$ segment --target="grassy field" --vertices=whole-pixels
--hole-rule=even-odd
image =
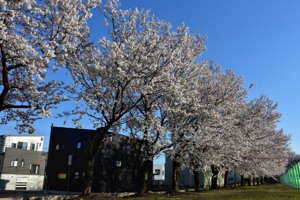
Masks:
[[[22,193],[0,192],[0,198],[21,199],[50,199],[56,195],[57,199],[82,200],[300,200],[300,190],[292,187],[280,184],[263,184],[265,185],[253,186],[249,186],[241,187],[230,189],[208,190],[204,190],[200,192],[183,192],[175,194],[167,194],[149,193],[144,197],[124,197],[124,198],[112,196],[107,194],[100,194],[95,193],[90,196],[79,196],[75,197],[72,195],[61,194],[59,193],[55,194],[33,193],[26,191]]]
[[[144,200],[148,199],[159,200],[300,200],[300,189],[296,189],[292,187],[280,184],[263,184],[265,185],[253,186],[249,186],[231,189],[207,190],[198,193],[194,192],[188,192],[180,193],[175,195],[157,194],[149,194],[145,197],[140,197],[136,198],[128,197],[123,199],[130,200]]]

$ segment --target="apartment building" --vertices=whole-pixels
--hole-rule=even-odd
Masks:
[[[24,136],[16,135],[1,135],[0,138],[0,190],[42,190],[44,183],[44,176],[46,160],[47,156],[45,152],[43,152],[44,136],[36,136],[28,135]]]
[[[165,178],[165,164],[153,164],[153,185],[156,186],[162,186],[164,184]]]
[[[46,188],[51,190],[72,191],[80,192],[83,188],[87,171],[87,146],[95,130],[68,128],[56,127],[52,126],[51,129],[47,167],[46,171],[47,177],[47,183]],[[132,192],[137,191],[137,175],[135,154],[129,143],[129,139],[127,136],[111,133],[106,139],[105,145],[99,152],[96,159],[93,175],[93,181],[92,192]],[[152,172],[152,166],[149,172],[150,175]],[[151,183],[151,178],[149,178],[149,183]]]

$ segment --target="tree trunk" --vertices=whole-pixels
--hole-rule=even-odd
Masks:
[[[172,178],[172,189],[174,192],[178,192],[179,190],[179,179],[180,171],[179,173],[180,167],[180,163],[175,161],[173,161],[173,165]]]
[[[248,186],[251,186],[251,176],[249,174],[248,181]]]
[[[92,191],[93,180],[93,176],[95,161],[99,151],[102,148],[104,141],[105,136],[108,134],[108,127],[101,127],[103,128],[99,128],[94,132],[92,137],[89,143],[87,150],[87,171],[85,179],[85,183],[83,189],[83,194],[86,195],[90,195]]]
[[[241,175],[241,186],[245,186],[245,184],[244,175]]]
[[[252,183],[253,181],[253,186],[255,186],[255,177],[253,175]]]
[[[264,179],[262,175],[261,177],[261,184],[265,183],[264,182]]]
[[[145,196],[143,195],[147,192],[148,186],[147,182],[148,182],[147,178],[146,178],[149,168],[150,164],[151,166],[151,161],[149,160],[144,161],[140,160],[137,164],[138,180],[138,187],[137,196]],[[148,178],[150,178],[151,175],[148,174]]]
[[[198,170],[193,170],[194,177],[195,191],[198,192],[201,190],[200,183],[200,174]]]
[[[212,175],[213,173],[211,180],[211,189],[218,189],[218,185],[217,183],[218,179],[218,175],[219,171],[217,167],[218,166],[212,165],[211,164]]]
[[[138,169],[138,176],[137,174],[138,182],[137,180],[138,185],[137,192],[137,196],[141,197],[144,196],[144,195],[147,190],[147,184],[145,178],[146,180],[146,172],[140,169],[139,171]]]
[[[88,156],[88,162],[86,178],[85,182],[85,186],[83,190],[83,194],[86,195],[87,195],[91,194],[92,190],[93,178],[93,174],[95,161],[95,157],[93,158],[89,158]]]
[[[227,188],[228,176],[228,172],[229,174],[228,170],[225,171],[224,180],[224,188]]]

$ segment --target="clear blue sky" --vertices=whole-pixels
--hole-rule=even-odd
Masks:
[[[207,50],[202,57],[205,59],[211,59],[225,68],[231,68],[239,75],[243,76],[247,86],[252,82],[256,83],[256,87],[251,90],[249,95],[249,99],[258,97],[262,94],[266,95],[270,98],[279,103],[278,111],[282,113],[282,118],[277,127],[284,129],[285,133],[292,134],[291,148],[300,155],[300,76],[300,0],[188,0],[184,1],[176,0],[124,0],[123,5],[127,7],[132,7],[136,6],[150,9],[155,16],[169,22],[174,26],[178,26],[182,22],[189,26],[191,32],[197,32],[208,37],[205,43]]]
[[[171,23],[174,27],[178,26],[182,22],[189,26],[192,33],[198,32],[208,37],[205,43],[207,49],[202,58],[205,59],[211,59],[224,68],[231,68],[239,75],[243,76],[248,86],[252,82],[256,83],[256,87],[252,89],[249,95],[250,99],[258,97],[262,94],[266,95],[270,98],[279,103],[278,111],[282,113],[282,120],[277,126],[284,129],[285,133],[292,134],[292,139],[291,146],[293,151],[300,155],[300,108],[299,104],[300,94],[300,0],[184,0],[124,0],[120,2],[126,8],[130,7],[132,8],[136,7],[150,9],[155,16],[166,21]],[[52,123],[56,126],[63,126],[64,119],[53,119],[49,118],[36,122],[37,134],[45,135],[46,141],[49,139],[50,127]],[[2,132],[13,133],[13,125],[9,126],[1,126]],[[102,21],[96,20],[91,20],[91,27],[95,26],[96,21],[102,26]],[[72,127],[72,123],[67,121],[66,126]],[[97,26],[94,31],[100,30]],[[84,128],[91,128],[87,126]]]

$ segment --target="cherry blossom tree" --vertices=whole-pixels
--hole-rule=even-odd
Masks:
[[[169,122],[172,139],[172,147],[167,154],[173,161],[173,189],[178,191],[178,173],[181,167],[190,167],[193,171],[195,175],[195,180],[196,190],[198,190],[197,182],[197,177],[199,177],[199,170],[205,166],[211,166],[212,174],[212,179],[211,188],[217,188],[217,178],[220,171],[234,170],[242,174],[258,176],[267,175],[271,176],[283,171],[287,161],[288,155],[290,155],[289,144],[290,136],[284,134],[282,130],[277,131],[277,124],[280,118],[280,113],[276,111],[277,105],[271,100],[265,96],[259,98],[249,102],[246,101],[248,89],[243,88],[243,79],[237,76],[231,71],[223,73],[217,68],[211,68],[211,73],[206,73],[203,79],[198,78],[198,83],[194,80],[193,84],[197,83],[196,90],[189,88],[189,98],[181,101],[180,107],[183,112],[173,112]]]
[[[152,162],[155,156],[159,155],[161,151],[166,144],[167,136],[165,125],[167,123],[167,119],[161,102],[162,98],[162,93],[158,93],[155,95],[147,95],[137,104],[135,108],[130,111],[130,115],[126,119],[126,129],[130,130],[129,134],[131,139],[131,144],[135,150],[137,165],[138,183],[139,187],[138,194],[140,196],[144,194],[147,190],[147,186],[146,175],[148,172]]]
[[[199,101],[197,95],[201,93],[204,95],[205,90],[210,83],[210,79],[212,74],[205,62],[203,65],[199,66],[199,70],[195,73],[194,78],[189,81],[180,91],[182,95],[177,95],[171,103],[174,104],[168,109],[169,126],[169,130],[171,133],[171,137],[172,145],[171,149],[167,151],[167,156],[173,160],[173,173],[172,180],[173,190],[176,191],[179,189],[178,179],[179,177],[179,171],[182,164],[187,163],[181,160],[186,159],[190,159],[185,154],[191,147],[190,151],[195,151],[195,145],[191,140],[193,136],[194,129],[196,129],[198,119],[199,115],[197,108]],[[196,84],[201,82],[202,80],[202,84]]]
[[[195,175],[195,184],[200,182],[196,180],[199,175],[199,170],[206,165],[211,165],[214,173],[212,187],[216,187],[217,175],[219,171],[217,166],[221,166],[221,162],[229,148],[234,149],[230,141],[236,138],[235,133],[236,133],[234,124],[236,116],[239,111],[239,107],[244,103],[247,92],[243,86],[243,79],[237,76],[230,70],[221,74],[221,69],[217,67],[210,67],[210,71],[201,75],[203,76],[198,76],[198,81],[194,81],[195,87],[194,92],[190,92],[189,100],[184,102],[190,102],[184,107],[185,113],[174,112],[170,118],[174,121],[171,123],[173,136],[172,140],[174,144],[173,149],[169,151],[169,156],[175,161],[173,167],[174,170],[173,183],[174,190],[178,190],[178,177],[176,180],[176,170],[180,170],[180,164],[190,167],[193,171]],[[196,190],[199,190],[199,185],[196,184]]]
[[[64,57],[68,56],[68,52],[73,50],[79,42],[83,40],[89,36],[86,20],[91,16],[91,9],[99,5],[95,0],[47,0],[43,1],[27,0],[14,1],[8,0],[1,0],[0,5],[0,75],[0,102],[1,124],[5,124],[11,121],[18,121],[18,127],[19,132],[34,132],[32,125],[35,120],[43,116],[47,116],[51,115],[50,111],[60,102],[66,100],[61,89],[64,83],[47,78],[47,73],[50,69],[54,69],[55,62],[59,64]]]
[[[119,10],[119,1],[115,0],[109,0],[103,7],[101,11],[105,18],[104,25],[108,28],[109,38],[104,37],[100,38],[98,44],[82,43],[80,48],[73,52],[72,58],[65,60],[65,65],[71,72],[76,86],[70,89],[77,104],[76,110],[70,114],[75,114],[75,122],[80,120],[84,116],[89,116],[97,130],[90,143],[88,153],[88,164],[87,181],[84,193],[87,194],[91,192],[92,179],[94,162],[97,154],[103,143],[103,137],[108,134],[108,130],[115,132],[119,130],[125,122],[124,120],[133,116],[136,122],[145,120],[143,125],[138,127],[137,124],[130,126],[140,133],[143,132],[143,137],[135,137],[135,139],[141,140],[143,145],[151,137],[144,132],[147,131],[152,134],[159,129],[158,121],[154,110],[158,109],[159,102],[167,89],[175,91],[178,74],[185,70],[203,52],[204,48],[203,44],[204,38],[196,34],[194,35],[190,34],[187,28],[183,24],[171,32],[171,25],[150,15],[149,11],[135,9]],[[143,193],[143,185],[140,185],[139,193]],[[156,145],[155,138],[151,143]],[[143,146],[143,150],[149,147]]]
[[[192,62],[195,58],[193,57],[187,57],[183,59],[186,63],[190,59],[190,64],[179,64],[175,67],[171,67],[167,77],[161,76],[160,81],[156,83],[151,92],[144,96],[143,100],[131,111],[126,124],[130,131],[131,137],[135,140],[144,141],[141,143],[136,142],[132,144],[137,147],[134,148],[140,150],[136,153],[139,155],[142,154],[141,150],[145,150],[147,157],[137,159],[142,166],[149,166],[149,163],[158,155],[163,151],[171,147],[172,145],[170,139],[170,130],[168,127],[169,116],[168,114],[170,111],[175,112],[181,112],[182,108],[174,106],[175,101],[182,101],[182,96],[186,96],[188,88],[187,84],[191,82],[195,77],[196,73],[203,70],[205,63],[200,64]],[[145,174],[147,167],[142,167],[142,174]],[[141,181],[145,182],[144,176],[141,176]],[[200,50],[199,55],[202,54]]]
[[[239,167],[239,172],[244,175],[250,175],[255,177],[264,176],[273,176],[281,174],[285,170],[288,159],[291,152],[289,146],[290,136],[283,133],[283,130],[277,130],[277,123],[279,122],[281,115],[277,110],[278,104],[274,102],[264,95],[259,98],[253,100],[249,102],[247,110],[243,119],[244,127],[244,141],[243,143],[247,150],[243,152],[242,161]]]

